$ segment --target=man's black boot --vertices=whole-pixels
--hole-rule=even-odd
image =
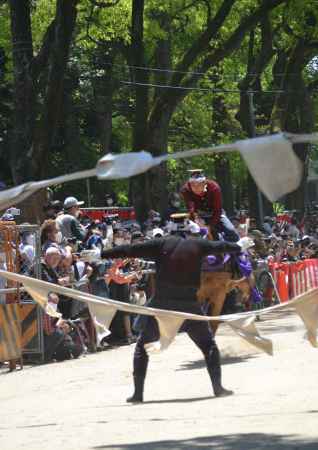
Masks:
[[[212,352],[206,360],[208,372],[212,383],[214,394],[217,397],[224,397],[229,396],[234,394],[234,392],[230,390],[225,389],[222,385],[221,380],[221,372],[220,355],[218,349],[214,348]]]
[[[135,390],[133,395],[125,400],[129,403],[142,403],[143,401],[143,394],[145,377],[139,376],[134,375],[134,386]]]

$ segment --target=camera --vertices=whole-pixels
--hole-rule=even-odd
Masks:
[[[142,259],[138,259],[138,263],[141,270],[155,270],[156,264],[155,262],[151,261],[144,260]]]

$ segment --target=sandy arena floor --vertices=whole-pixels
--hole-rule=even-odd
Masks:
[[[132,390],[131,372],[133,345],[105,351],[68,362],[29,367],[11,374],[0,372],[0,400],[1,410],[0,433],[0,450],[62,450],[100,449],[137,450],[185,449],[252,450],[256,449],[295,450],[318,450],[318,351],[303,340],[304,328],[299,318],[289,313],[279,319],[272,315],[258,323],[259,327],[274,339],[274,357],[259,353],[235,335],[225,326],[221,327],[217,340],[223,356],[224,386],[235,390],[235,395],[227,398],[214,398],[201,355],[186,335],[181,334],[167,351],[151,357],[145,391],[145,403],[141,405],[127,405],[125,400]]]

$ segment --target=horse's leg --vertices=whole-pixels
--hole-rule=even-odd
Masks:
[[[210,311],[210,315],[213,316],[219,316],[221,313],[225,301],[226,295],[226,284],[224,284],[224,287],[216,291],[214,291],[213,296],[212,298],[208,298],[211,306]],[[214,321],[210,321],[210,325],[214,335],[215,335],[220,322],[216,321],[212,320]]]
[[[231,277],[231,274],[228,272],[219,272],[205,273],[205,272],[201,274],[201,284],[200,288],[198,292],[198,298],[202,300],[206,300],[207,298],[209,304],[211,305],[210,310],[210,315],[217,316],[221,313],[224,303],[227,291],[227,287]],[[211,321],[210,324],[213,331],[215,333],[218,327],[219,322],[215,321]]]

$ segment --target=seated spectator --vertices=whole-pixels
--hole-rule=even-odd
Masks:
[[[51,283],[58,284],[58,277],[57,268],[62,258],[62,253],[58,248],[54,247],[50,247],[45,251],[44,259],[41,264],[41,279]]]
[[[74,344],[73,340],[69,334],[70,330],[70,327],[64,319],[57,320],[44,313],[43,318],[44,340],[44,347],[45,361],[49,361],[53,359],[62,360],[78,357],[83,349]],[[59,283],[57,268],[62,258],[62,255],[59,249],[55,247],[49,247],[46,251],[41,267],[42,280],[55,284]],[[59,297],[53,293],[49,293],[49,303],[56,309],[58,309],[59,303]]]
[[[71,328],[66,320],[53,318],[44,312],[43,317],[44,345],[44,358],[46,363],[54,359],[58,361],[62,361],[67,359],[76,358],[81,354],[82,350],[81,346],[75,344],[71,336],[69,335]],[[48,300],[50,304],[54,308],[56,308],[59,301],[58,295],[50,292]]]

